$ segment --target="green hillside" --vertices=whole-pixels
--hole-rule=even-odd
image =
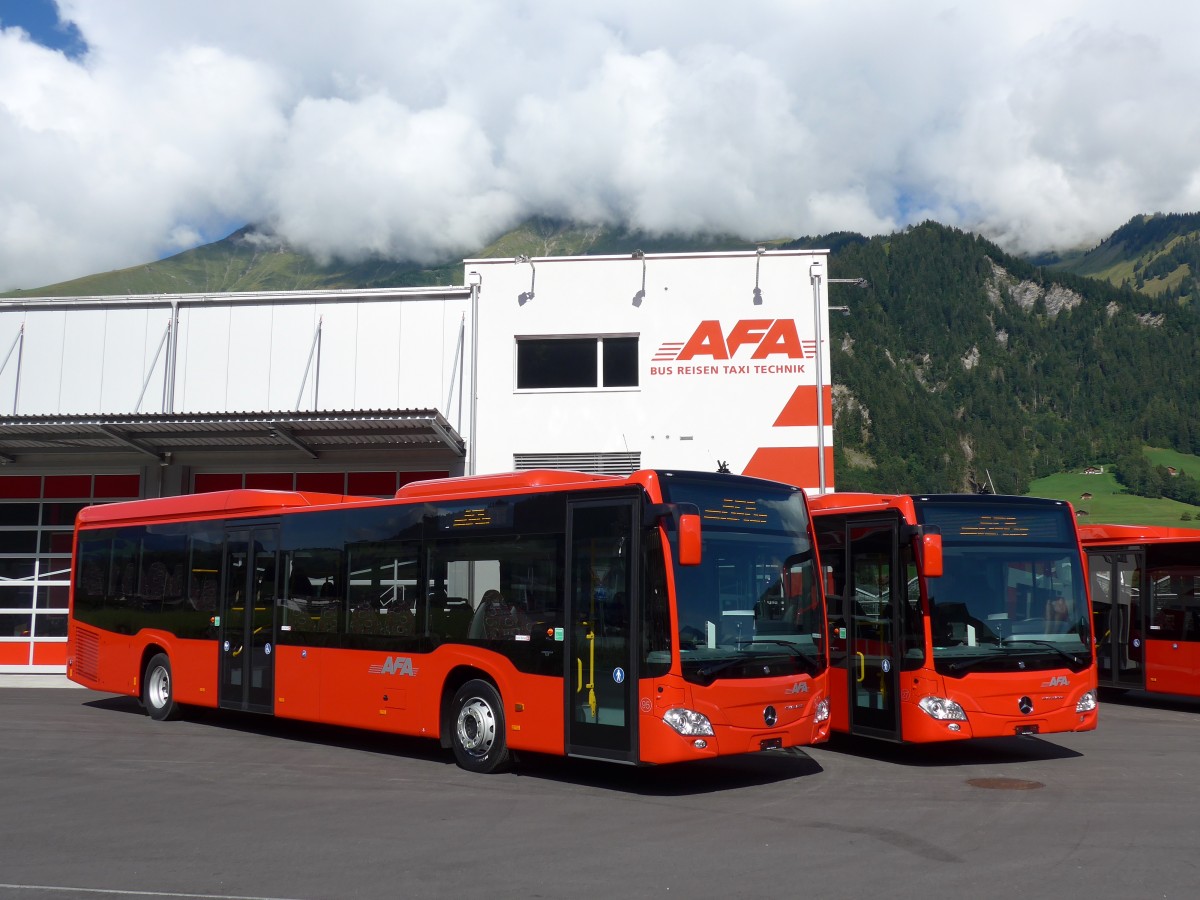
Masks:
[[[1081,523],[1157,525],[1200,529],[1200,508],[1164,499],[1152,499],[1126,494],[1107,466],[1103,474],[1086,475],[1080,472],[1062,473],[1035,480],[1031,483],[1028,495],[1069,501],[1073,506]],[[1191,516],[1188,520],[1181,519],[1183,515]]]
[[[1200,214],[1157,214],[1150,216],[1136,216],[1096,247],[1086,252],[1060,257],[1048,257],[1039,261],[1051,268],[1107,281],[1116,286],[1128,285],[1148,295],[1189,302],[1200,297]]]
[[[1152,465],[1174,468],[1177,472],[1189,474],[1194,477],[1200,477],[1200,456],[1180,452],[1175,450],[1159,448],[1145,448],[1145,455]]]

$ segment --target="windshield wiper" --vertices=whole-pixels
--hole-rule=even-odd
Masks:
[[[814,674],[820,670],[820,663],[810,655],[803,652],[794,643],[784,640],[755,638],[738,649],[745,649],[756,644],[769,644],[784,647],[791,651],[793,658],[803,660],[809,674]]]
[[[947,663],[947,669],[955,672],[975,667],[984,663],[991,663],[1001,660],[1007,661],[1011,658],[1010,654],[1006,653],[1002,650],[998,653],[991,653],[960,659],[953,662]]]
[[[796,655],[802,655],[799,650],[793,642],[782,640],[755,637],[744,641],[738,641],[738,648],[740,651],[756,644],[770,644],[785,647],[792,651]]]
[[[696,670],[697,674],[704,678],[709,678],[720,672],[737,665],[748,664],[760,665],[766,660],[770,660],[774,656],[756,655],[750,654],[722,660],[701,667]],[[792,644],[786,641],[770,640],[754,640],[748,644],[770,644],[786,647],[791,651],[791,659],[802,660],[809,675],[819,671],[819,663],[810,656],[802,652]],[[747,645],[738,648],[739,652],[747,653]]]
[[[1014,644],[1032,644],[1052,650],[1075,665],[1081,665],[1086,664],[1080,658],[1064,650],[1054,642],[1050,641],[1035,639],[1022,639],[1010,638],[1005,645],[1010,647]]]
[[[946,668],[952,672],[962,671],[982,664],[999,660],[1010,661],[1017,655],[1010,651],[1022,649],[1012,645],[1017,644],[1032,644],[1053,651],[1075,666],[1086,665],[1085,661],[1057,646],[1055,642],[1035,639],[1024,639],[1016,640],[1010,639],[1000,646],[996,652],[961,659],[946,663]]]
[[[743,664],[749,661],[750,657],[735,657],[697,669],[697,674],[703,677],[707,678],[717,673],[733,666]]]

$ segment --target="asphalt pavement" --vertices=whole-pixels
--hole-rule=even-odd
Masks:
[[[253,898],[257,900],[344,900],[348,898],[706,898],[710,897],[939,898],[1085,897],[1090,899],[1195,898],[1200,840],[1200,701],[1106,697],[1097,732],[918,747],[839,738],[803,752],[770,752],[694,765],[638,769],[585,761],[525,756],[513,772],[488,777],[464,773],[435,742],[205,710],[178,722],[152,722],[133,700],[79,689],[11,687],[0,691],[0,894],[4,900],[85,900],[89,898]]]

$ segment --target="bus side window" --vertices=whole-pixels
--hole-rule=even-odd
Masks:
[[[846,555],[844,543],[845,522],[838,517],[817,524],[824,525],[829,529],[822,528],[818,533],[826,601],[827,628],[829,652],[829,662],[831,666],[844,666],[846,662],[847,635],[846,612]]]
[[[658,677],[667,673],[670,667],[671,645],[670,615],[661,538],[656,528],[648,533],[645,547],[643,573],[643,593],[641,633],[643,664],[643,677]]]

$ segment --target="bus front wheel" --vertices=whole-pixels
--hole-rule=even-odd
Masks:
[[[158,653],[149,660],[144,674],[142,692],[143,703],[150,717],[160,721],[177,718],[180,713],[180,706],[174,699],[170,660],[166,654]]]
[[[464,684],[456,693],[453,702],[453,724],[452,746],[457,763],[466,770],[483,774],[495,773],[505,769],[511,764],[511,754],[507,746],[503,707],[500,695],[494,686],[484,680],[473,680]]]

